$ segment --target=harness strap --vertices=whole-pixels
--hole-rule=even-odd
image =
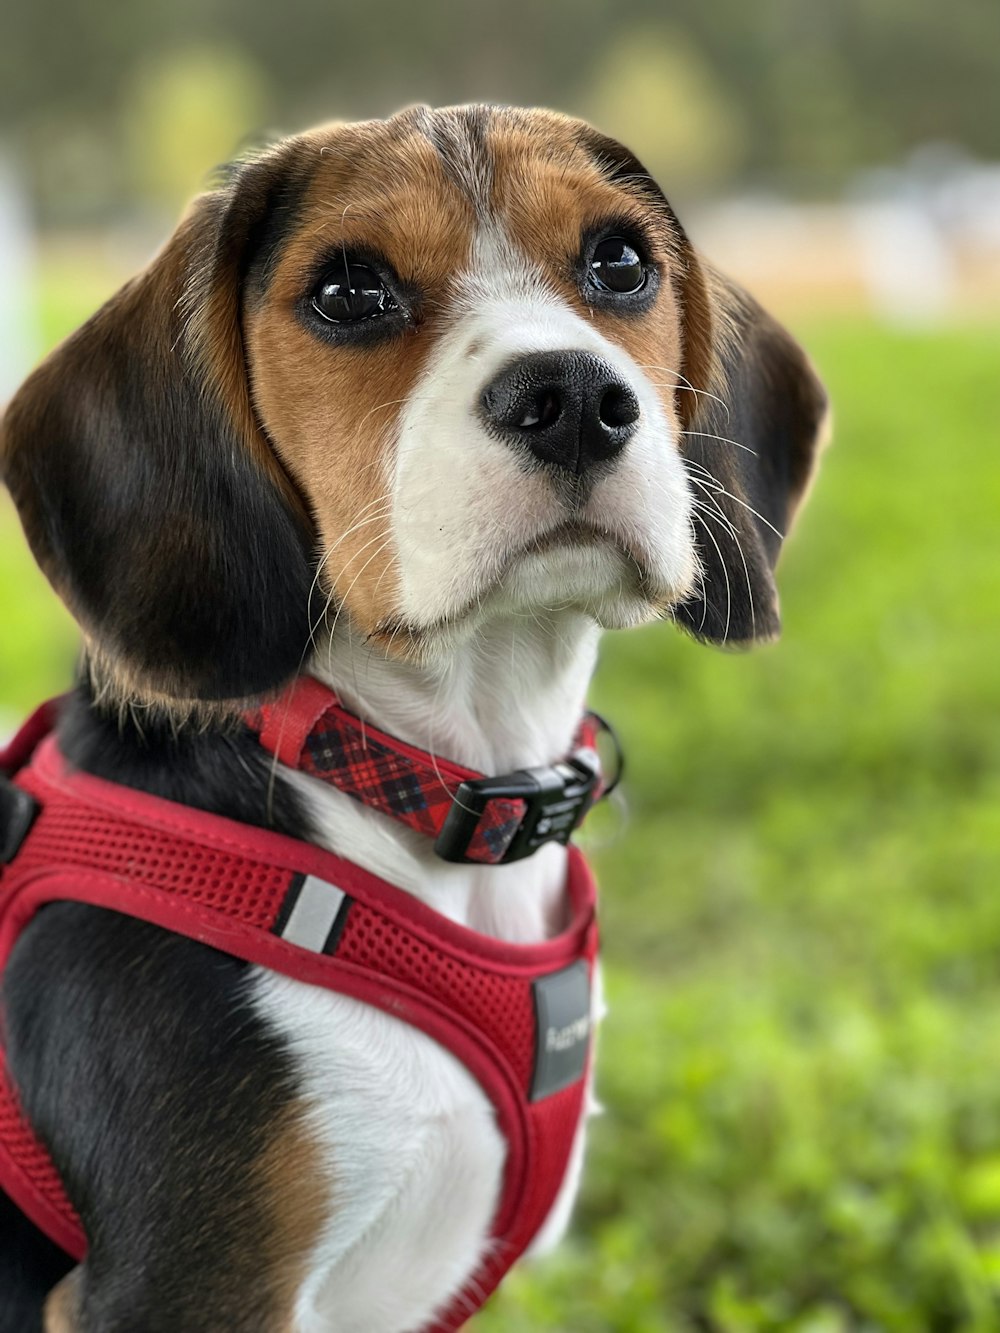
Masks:
[[[252,962],[358,999],[424,1031],[456,1056],[479,1082],[493,1104],[507,1147],[502,1194],[492,1229],[488,1255],[467,1288],[428,1333],[447,1333],[460,1328],[532,1242],[558,1197],[583,1111],[590,1056],[590,981],[597,945],[594,884],[578,849],[569,848],[570,927],[559,937],[538,945],[509,945],[458,926],[382,880],[332,854],[277,833],[249,827],[69,770],[50,735],[13,779],[39,810],[12,864],[0,868],[0,970],[26,923],[45,902],[75,900],[127,913]],[[48,1154],[35,1137],[4,1074],[0,1082],[0,1187],[67,1252],[81,1259],[87,1239]],[[19,754],[29,754],[38,735],[14,746]]]

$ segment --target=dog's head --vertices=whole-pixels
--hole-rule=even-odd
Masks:
[[[709,270],[694,251],[660,189],[628,151],[580,122],[547,112],[470,107],[440,111],[415,108],[386,121],[334,125],[289,139],[232,169],[226,185],[198,199],[160,255],[42,365],[16,396],[3,422],[0,461],[36,556],[122,692],[148,698],[237,699],[278,687],[297,671],[318,618],[332,606],[391,654],[434,654],[493,615],[555,605],[577,607],[608,627],[669,615],[704,639],[735,644],[773,636],[779,627],[773,563],[812,470],[826,400],[800,348],[747,296]]]

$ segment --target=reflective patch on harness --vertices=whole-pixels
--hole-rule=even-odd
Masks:
[[[38,806],[29,794],[19,788],[0,773],[0,863],[7,864],[11,863],[27,835],[38,812]]]
[[[352,900],[339,888],[314,876],[295,876],[273,929],[275,933],[288,942],[316,953],[333,953],[342,932]]]
[[[530,1097],[532,1101],[540,1100],[577,1082],[584,1074],[590,1042],[591,1020],[590,974],[588,964],[582,960],[561,971],[539,979],[533,985],[536,1020],[536,1058]]]

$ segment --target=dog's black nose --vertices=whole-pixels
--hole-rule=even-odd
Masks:
[[[488,429],[510,443],[526,447],[536,458],[580,475],[595,463],[615,458],[633,433],[640,414],[638,401],[633,391],[608,364],[595,355],[576,351],[555,351],[526,355],[506,367],[483,390],[480,402],[482,415]]]

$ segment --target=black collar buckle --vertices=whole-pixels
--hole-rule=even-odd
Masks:
[[[434,845],[436,854],[448,862],[506,864],[523,859],[548,842],[567,843],[597,798],[601,777],[597,770],[575,756],[552,765],[521,770],[505,775],[465,781],[459,787],[444,825]],[[528,807],[512,834],[504,827],[484,834],[487,845],[493,845],[498,853],[506,840],[502,854],[493,856],[469,855],[469,849],[490,804],[493,800],[522,801]]]

